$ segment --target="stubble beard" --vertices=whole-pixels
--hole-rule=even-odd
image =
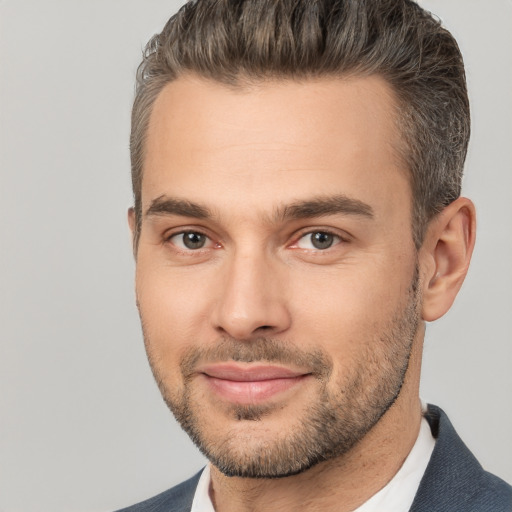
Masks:
[[[206,457],[225,475],[250,478],[282,478],[303,472],[321,462],[341,456],[351,450],[373,427],[395,402],[401,391],[407,371],[413,344],[419,323],[418,271],[416,270],[406,306],[396,313],[385,332],[368,344],[366,350],[336,386],[336,391],[331,391],[328,386],[333,366],[331,358],[320,350],[306,352],[278,339],[262,338],[242,342],[229,338],[224,338],[211,348],[192,348],[183,357],[180,367],[184,384],[179,392],[166,386],[164,373],[153,356],[151,340],[144,336],[147,353],[155,379],[166,403],[183,429]],[[238,426],[245,421],[245,429],[236,428],[212,435],[201,399],[195,395],[193,383],[194,367],[199,361],[229,361],[292,364],[299,368],[307,368],[316,379],[317,397],[313,403],[305,403],[302,413],[285,432],[277,432],[273,438],[252,436],[253,430],[265,422],[265,418],[275,412],[276,407],[271,405],[232,405],[229,413]]]

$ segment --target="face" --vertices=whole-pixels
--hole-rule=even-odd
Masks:
[[[400,141],[394,122],[394,98],[387,84],[377,77],[270,82],[236,90],[188,75],[168,85],[156,100],[149,126],[142,189],[142,217],[137,259],[136,291],[148,357],[163,396],[185,430],[219,470],[228,475],[255,477],[281,477],[301,472],[320,461],[343,455],[367,434],[400,395],[418,328],[417,260],[411,232],[411,194],[406,170],[394,151]]]

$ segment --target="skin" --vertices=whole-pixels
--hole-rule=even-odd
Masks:
[[[142,189],[142,226],[136,254],[136,291],[148,355],[165,400],[177,410],[185,392],[202,436],[214,447],[224,443],[242,458],[249,459],[269,444],[293,434],[323,391],[343,404],[359,370],[362,377],[361,399],[366,401],[381,378],[392,372],[386,359],[405,363],[406,372],[395,401],[361,439],[344,452],[299,474],[277,479],[229,478],[213,466],[210,493],[217,511],[285,510],[353,510],[385,485],[398,470],[415,442],[421,418],[419,387],[424,320],[433,321],[449,309],[465,277],[474,242],[475,218],[473,203],[461,197],[431,221],[421,250],[414,249],[411,227],[412,200],[406,165],[396,156],[400,135],[394,123],[395,99],[388,85],[378,77],[268,82],[237,90],[190,75],[182,77],[165,87],[155,103],[148,132]],[[237,398],[218,392],[201,369],[209,349],[216,363],[222,353],[217,348],[226,340],[246,354],[262,339],[271,339],[296,352],[325,354],[331,370],[320,378],[301,375],[299,382],[267,397],[252,393],[256,387],[246,386]],[[291,204],[341,196],[357,202],[357,212],[347,210],[299,217],[282,215]],[[183,245],[183,231],[201,233],[207,236],[204,247],[192,250]],[[411,338],[392,329],[398,316],[412,308],[418,318],[407,317]],[[312,246],[311,233],[329,232],[335,235],[331,246],[323,250]],[[188,375],[184,375],[184,361],[190,353],[203,354]],[[278,364],[296,372],[306,372],[306,363],[285,361]],[[195,203],[203,211],[175,208],[182,200]],[[240,404],[258,414],[240,419]],[[410,288],[418,271],[419,289],[413,294]],[[256,362],[237,363],[238,370],[256,366]],[[136,221],[132,209],[128,215],[132,231]]]

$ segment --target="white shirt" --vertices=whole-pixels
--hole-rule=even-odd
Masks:
[[[389,483],[353,512],[408,512],[411,506],[433,451],[435,444],[427,419],[422,418],[418,438],[402,466]],[[210,466],[207,465],[201,475],[195,493],[192,505],[191,512],[215,512],[209,493],[210,481]]]

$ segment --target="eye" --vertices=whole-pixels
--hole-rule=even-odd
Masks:
[[[340,237],[331,233],[324,231],[314,231],[306,234],[299,239],[296,244],[298,248],[305,249],[325,250],[338,243],[341,239]]]
[[[168,241],[180,249],[187,250],[195,250],[204,248],[212,246],[212,242],[207,236],[202,233],[193,231],[188,231],[179,233],[178,233],[170,237]]]

